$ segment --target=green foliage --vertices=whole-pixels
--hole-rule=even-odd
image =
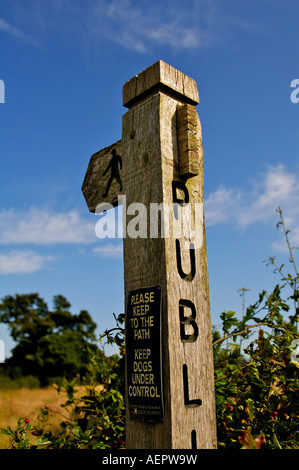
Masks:
[[[218,436],[218,447],[233,448],[299,448],[299,390],[298,363],[291,362],[291,341],[299,337],[294,326],[294,320],[284,320],[278,312],[278,305],[285,302],[280,299],[279,289],[275,288],[273,292],[265,299],[264,306],[267,312],[260,322],[252,323],[244,327],[244,322],[236,322],[235,328],[228,336],[236,340],[238,331],[244,338],[254,327],[258,327],[258,337],[245,348],[246,358],[242,356],[240,346],[235,342],[229,343],[224,349],[220,345],[219,336],[214,333],[215,354],[215,382]],[[256,309],[252,309],[247,321],[252,320]],[[264,326],[268,326],[269,331],[265,330]]]
[[[280,220],[278,227],[283,227],[290,254],[290,261],[295,274],[284,274],[284,265],[277,266],[274,258],[269,258],[268,262],[281,277],[281,281],[268,295],[264,290],[260,293],[257,302],[242,311],[242,319],[238,319],[235,312],[230,311],[221,313],[222,331],[213,330],[213,339],[218,447],[229,449],[299,449],[299,362],[294,360],[294,341],[299,341],[297,326],[299,318],[299,293],[298,286],[299,278],[292,249],[289,242],[288,233],[283,223],[282,213],[279,208]],[[10,428],[0,430],[11,439],[11,446],[18,448],[78,448],[111,449],[124,447],[125,417],[124,388],[124,314],[116,318],[117,327],[105,332],[102,338],[106,337],[108,343],[116,343],[120,348],[121,356],[106,357],[102,350],[92,356],[89,366],[90,381],[86,386],[85,392],[77,398],[74,382],[66,382],[64,386],[58,387],[58,392],[66,391],[67,399],[63,407],[70,412],[70,418],[61,422],[61,431],[54,435],[37,426],[32,426],[27,422],[19,421],[15,432]],[[67,317],[57,309],[60,326],[66,322]],[[45,423],[48,417],[48,410],[40,410]],[[34,444],[30,443],[29,434],[37,437]],[[242,288],[243,300],[246,289]],[[41,303],[38,308],[45,309]]]
[[[53,433],[47,430],[47,423],[50,415],[47,407],[41,409],[40,418],[41,424],[37,423],[29,424],[28,420],[20,419],[15,430],[10,427],[0,430],[1,433],[7,435],[10,439],[11,448],[26,449],[42,448],[47,449],[111,449],[124,447],[125,415],[125,405],[123,395],[120,391],[124,386],[124,372],[122,359],[116,354],[108,358],[100,348],[90,361],[89,370],[90,374],[88,383],[84,386],[84,391],[78,395],[75,381],[66,381],[61,385],[57,386],[57,392],[66,394],[66,401],[62,406],[65,412],[65,418],[60,424],[60,431]]]
[[[5,429],[0,429],[0,433],[7,435],[10,439],[11,445],[11,449],[23,449],[42,448],[42,446],[46,446],[50,443],[46,437],[41,437],[41,432],[37,426],[30,424],[30,420],[22,418],[18,420],[16,429],[14,430],[9,426]],[[31,436],[37,436],[34,446],[32,442]]]
[[[83,310],[78,315],[74,315],[69,312],[70,304],[65,297],[59,295],[54,297],[54,311],[49,310],[47,304],[35,293],[3,297],[0,307],[0,322],[6,323],[10,329],[13,340],[17,343],[12,352],[12,357],[6,361],[5,367],[12,377],[33,375],[38,378],[43,386],[58,377],[66,377],[70,379],[78,375],[82,378],[86,373],[87,365],[96,349],[94,332],[96,325],[92,320],[88,312]]]
[[[23,376],[16,377],[13,379],[6,374],[5,372],[0,369],[0,389],[6,389],[11,390],[23,388],[35,389],[40,387],[40,382],[38,378],[34,376],[29,375],[25,377]]]
[[[269,258],[268,264],[274,266],[276,273],[280,274],[281,283],[276,285],[270,295],[263,291],[255,304],[248,307],[241,320],[237,319],[235,312],[223,312],[221,315],[224,337],[217,331],[213,331],[218,442],[220,448],[253,448],[284,449],[299,448],[299,363],[292,360],[292,343],[299,338],[297,323],[299,318],[298,274],[293,253],[288,237],[289,232],[285,228],[281,210],[278,209],[281,220],[278,225],[283,227],[290,254],[290,261],[295,274],[283,273],[284,265],[277,266],[274,258]],[[244,350],[246,357],[242,355],[241,345],[244,340],[249,343]],[[258,330],[258,336],[249,342],[254,330]],[[286,299],[282,297],[288,287],[290,292]],[[236,342],[241,338],[240,345]]]

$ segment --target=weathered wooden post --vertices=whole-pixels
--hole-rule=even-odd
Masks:
[[[100,203],[107,202],[114,206],[122,201],[124,217],[124,270],[126,325],[126,378],[127,422],[126,447],[140,449],[216,449],[216,422],[207,261],[203,209],[203,158],[200,122],[195,107],[199,103],[197,87],[195,81],[160,60],[127,82],[123,88],[123,105],[129,109],[123,117],[122,140],[92,156],[82,188],[89,210],[99,212],[106,208]],[[110,176],[103,176],[109,164]]]

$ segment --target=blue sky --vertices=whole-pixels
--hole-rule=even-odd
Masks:
[[[255,302],[260,291],[271,288],[278,279],[262,261],[275,255],[279,262],[289,263],[282,235],[275,227],[279,215],[274,210],[280,205],[291,232],[291,244],[299,246],[299,133],[299,103],[291,102],[291,81],[298,79],[299,3],[293,0],[191,0],[154,0],[150,2],[129,0],[10,0],[0,0],[0,79],[5,85],[5,103],[0,103],[0,297],[10,294],[37,292],[50,304],[54,295],[63,294],[71,301],[73,314],[86,308],[98,325],[98,333],[115,326],[113,315],[124,311],[122,240],[100,240],[94,235],[97,216],[89,213],[81,189],[90,156],[121,138],[121,119],[126,110],[122,105],[122,86],[129,79],[160,59],[175,67],[196,80],[201,98],[197,110],[202,123],[205,173],[205,206],[212,323],[217,326],[222,310],[235,310],[242,315],[242,299],[237,289],[246,287],[246,303]],[[12,345],[7,329],[0,325],[0,337],[5,343],[7,354]]]

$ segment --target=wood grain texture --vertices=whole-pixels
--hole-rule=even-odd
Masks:
[[[128,237],[124,239],[125,288],[125,306],[131,290],[160,285],[162,290],[163,326],[163,378],[165,419],[165,423],[151,424],[134,421],[127,416],[127,433],[126,444],[128,448],[165,449],[191,448],[192,442],[191,435],[196,435],[196,448],[216,448],[216,429],[213,364],[206,250],[204,228],[203,222],[200,226],[202,244],[195,250],[196,273],[192,283],[182,279],[178,271],[175,238],[140,238],[132,239]],[[176,115],[177,107],[184,102],[158,91],[135,105],[123,116],[123,133],[122,137],[124,169],[123,173],[128,205],[134,202],[142,202],[147,208],[148,218],[150,213],[150,203],[164,203],[172,207],[173,195],[172,181],[185,182],[179,175],[178,142]],[[183,342],[180,321],[180,302],[183,298],[190,301],[195,305],[198,336],[195,342]],[[202,154],[198,154],[199,164],[198,174],[186,182],[192,207],[197,203],[203,203],[203,161]],[[188,370],[188,392],[190,400],[198,398],[203,402],[201,406],[186,405],[183,376],[184,365]],[[181,238],[181,261],[184,271],[190,272],[190,255]],[[197,116],[197,138],[201,143],[201,126]],[[192,325],[185,324],[185,331],[187,335],[192,333]],[[186,308],[186,317],[190,314]]]
[[[189,178],[198,175],[200,161],[202,157],[202,144],[198,137],[200,134],[197,130],[198,122],[196,110],[195,106],[188,104],[186,104],[177,108],[177,126],[178,142],[179,164],[179,175],[182,177]]]
[[[112,158],[112,152],[115,148],[117,154],[122,157],[122,142],[120,140],[115,143],[97,152],[91,156],[90,160],[82,186],[82,190],[90,212],[94,212],[101,213],[97,209],[97,206],[102,203],[108,203],[115,207],[118,203],[118,196],[122,195],[124,191],[120,191],[120,186],[118,181],[114,177],[111,183],[107,196],[105,195],[111,174],[111,169],[108,169],[107,173],[104,174]],[[120,178],[122,179],[122,170],[119,169]]]
[[[185,102],[189,102],[194,105],[199,104],[199,97],[196,83],[194,80],[168,64],[160,60],[129,80],[123,87],[123,105],[130,108],[135,102],[139,101],[153,91],[159,89],[163,89],[164,93],[174,94],[182,98]]]
[[[98,204],[104,201],[116,206],[119,195],[126,195],[123,200],[125,309],[127,322],[127,304],[130,292],[160,286],[162,301],[162,373],[165,421],[157,423],[140,422],[130,418],[127,405],[126,447],[138,449],[212,449],[217,447],[213,359],[211,332],[208,273],[203,206],[203,159],[201,125],[194,106],[199,102],[196,82],[161,60],[127,82],[123,88],[123,102],[129,109],[122,118],[122,140],[92,155],[82,187],[83,192],[90,211],[95,211]],[[145,233],[137,237],[129,237],[130,224],[136,223],[133,203],[143,203],[147,220]],[[107,197],[107,189],[111,173],[104,175],[112,156],[113,148],[122,158],[122,168],[119,172],[123,189],[117,180],[112,178]],[[162,205],[165,209],[160,218],[161,228],[153,227],[152,204]],[[175,215],[181,217],[185,231],[179,234],[174,232],[177,227]],[[182,203],[187,199],[190,218],[186,218]],[[152,237],[152,227],[156,233]],[[195,243],[192,231],[196,234]]]

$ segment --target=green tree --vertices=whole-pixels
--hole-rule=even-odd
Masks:
[[[69,379],[79,375],[81,378],[87,371],[87,366],[97,347],[95,343],[95,331],[96,325],[87,311],[83,310],[78,314],[70,314],[71,305],[63,295],[56,295],[53,300],[53,310],[49,309],[45,301],[36,293],[3,297],[0,306],[0,321],[8,325],[12,337],[16,344],[12,352],[12,356],[6,361],[5,366],[11,376],[22,375],[32,375],[38,377],[43,386],[56,377],[65,377]]]

